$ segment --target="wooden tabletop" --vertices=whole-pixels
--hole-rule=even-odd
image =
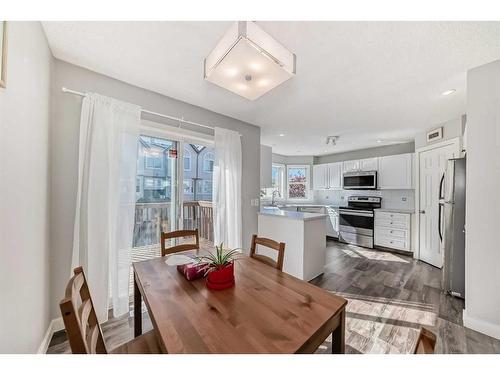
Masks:
[[[207,289],[204,278],[189,282],[177,270],[175,266],[168,266],[163,257],[134,263],[135,297],[136,325],[135,334],[142,332],[140,308],[142,295],[146,304],[160,344],[166,353],[312,353],[333,331],[334,343],[331,350],[341,353],[344,349],[345,299],[273,268],[247,256],[242,256],[235,264],[236,285],[228,290],[214,291]]]

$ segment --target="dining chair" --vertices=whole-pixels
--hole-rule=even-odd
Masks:
[[[255,233],[252,238],[250,253],[250,257],[251,257],[271,266],[276,268],[282,272],[284,257],[285,243],[281,242],[279,243],[271,239],[260,237],[259,238]],[[261,254],[257,254],[256,251],[257,245],[260,245],[278,251],[277,261],[275,261],[269,257]]]
[[[74,276],[70,279],[66,288],[65,297],[60,303],[60,308],[70,346],[73,354],[157,354],[161,353],[154,330],[148,332],[110,351],[106,347],[100,325],[98,321],[84,272],[82,267],[78,267],[74,269]]]
[[[161,232],[161,248],[162,256],[178,252],[190,250],[199,250],[199,233],[197,229],[192,230],[181,230],[169,232]],[[195,243],[185,243],[165,248],[165,241],[169,239],[180,238],[184,237],[195,237]]]
[[[427,329],[421,326],[420,330],[419,335],[412,352],[414,354],[434,354],[435,350],[436,342],[436,335]]]

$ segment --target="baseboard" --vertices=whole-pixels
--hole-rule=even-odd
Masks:
[[[466,311],[464,308],[463,313],[463,322],[465,327],[469,328],[484,334],[495,338],[500,340],[500,325],[495,324],[479,319],[468,316]]]
[[[37,352],[37,354],[44,354],[46,353],[53,335],[56,332],[64,329],[64,324],[62,318],[57,318],[53,320],[52,320],[49,325],[42,341]]]

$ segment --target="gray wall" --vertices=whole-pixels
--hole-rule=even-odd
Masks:
[[[0,88],[0,281],[1,306],[0,311],[0,353],[36,353],[39,347],[49,324],[49,229],[48,221],[49,203],[49,115],[50,81],[53,59],[39,22],[8,22],[8,35],[7,88]]]
[[[242,134],[242,143],[243,171],[242,180],[243,246],[249,248],[251,235],[257,232],[257,208],[250,205],[250,200],[259,197],[260,163],[260,128],[250,124],[137,87],[122,82],[55,59],[52,97],[52,106],[53,114],[51,144],[52,181],[51,202],[51,264],[52,268],[51,289],[51,318],[59,317],[59,313],[57,304],[63,293],[65,284],[70,273],[75,203],[77,187],[78,141],[78,132],[82,98],[61,92],[62,85],[81,92],[91,91],[140,105],[149,110],[187,119],[193,121],[235,130]],[[158,122],[161,118],[148,118]]]
[[[464,325],[500,339],[500,294],[498,290],[500,283],[500,248],[498,238],[500,224],[500,60],[499,60],[492,63],[470,70],[467,79],[467,115],[468,119],[467,140],[466,213],[466,239],[465,300]]]
[[[416,135],[415,140],[415,148],[417,149],[431,144],[458,137],[462,137],[465,127],[466,115],[462,115],[455,118],[440,124],[436,124],[428,128],[427,130]],[[427,133],[432,130],[437,128],[441,126],[443,127],[443,138],[427,144]]]
[[[383,146],[340,153],[321,156],[314,158],[314,164],[321,164],[360,159],[385,156],[408,153],[413,153],[415,150],[415,146],[414,142],[409,142],[407,143]]]

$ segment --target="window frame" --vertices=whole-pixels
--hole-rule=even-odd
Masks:
[[[213,169],[215,160],[215,156],[214,152],[208,151],[203,155],[203,159],[202,166],[203,172],[209,173],[213,173]],[[205,163],[207,160],[207,156],[212,154],[211,158],[212,159],[207,161],[213,161],[212,162],[212,169],[206,169],[205,167]]]
[[[159,153],[158,156],[152,157],[152,153],[149,152],[149,149],[147,152],[146,149],[144,153],[145,169],[156,170],[161,170],[163,169],[164,159],[162,152]],[[157,158],[160,162],[160,166],[158,167],[152,167],[148,166],[148,160],[156,160]]]
[[[278,177],[279,181],[278,182],[278,189],[280,196],[276,198],[278,199],[276,200],[284,200],[286,199],[285,192],[285,181],[286,165],[284,164],[276,163],[272,163],[272,168],[278,168],[281,170]],[[262,200],[272,200],[272,192],[277,189],[275,189],[275,187],[270,186],[272,187],[260,189],[265,191],[265,196],[262,197]],[[271,195],[269,195],[269,192],[271,192]]]
[[[305,201],[310,199],[311,174],[311,166],[308,164],[291,164],[286,166],[286,199],[289,201]],[[306,182],[304,183],[305,187],[305,198],[298,198],[290,197],[289,192],[290,185],[289,170],[292,169],[306,169]]]
[[[185,146],[182,158],[183,162],[183,171],[187,172],[191,172],[192,164],[192,158],[191,151],[185,149],[187,148]],[[188,159],[189,161],[189,168],[185,168],[185,159]],[[190,145],[188,144],[187,144],[188,146]]]

